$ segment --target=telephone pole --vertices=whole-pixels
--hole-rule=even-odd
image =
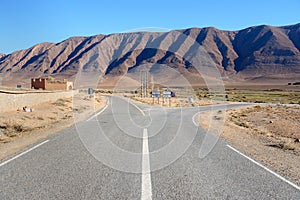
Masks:
[[[148,72],[146,71],[140,71],[140,90],[141,98],[149,97],[148,96]]]

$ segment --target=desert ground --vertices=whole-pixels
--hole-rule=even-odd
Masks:
[[[23,148],[44,138],[52,134],[70,126],[76,122],[83,120],[92,115],[92,114],[106,105],[106,98],[100,95],[92,96],[82,92],[77,94],[72,98],[63,98],[53,101],[46,102],[30,107],[33,112],[25,112],[21,106],[19,109],[13,111],[0,113],[0,159],[12,154]]]
[[[209,117],[206,116],[212,116],[212,120],[219,121],[224,124],[220,137],[243,153],[260,162],[264,165],[275,171],[292,179],[295,183],[300,184],[300,141],[300,125],[299,121],[300,117],[300,105],[261,104],[239,108],[227,111],[224,120],[223,118],[222,111],[208,111],[199,115],[199,120],[200,126],[213,132],[219,135],[218,131],[211,128],[209,129],[211,122]]]
[[[167,107],[193,107],[210,105],[215,104],[221,104],[228,103],[228,104],[245,102],[243,103],[263,103],[286,104],[291,104],[300,105],[300,92],[299,87],[273,86],[265,86],[259,90],[259,86],[252,86],[247,89],[243,87],[239,88],[236,86],[232,86],[226,89],[224,94],[215,96],[209,92],[207,88],[200,88],[188,91],[180,92],[176,93],[176,97],[173,97],[169,99],[165,99],[165,102],[161,97],[158,102],[157,97],[153,100],[150,93],[148,98],[142,98],[137,94],[131,94],[127,93],[119,95],[125,96],[137,101],[151,105],[159,105]]]
[[[160,105],[166,107],[190,107],[201,106],[212,105],[213,103],[212,101],[208,100],[194,100],[194,99],[191,101],[190,102],[188,98],[178,98],[164,99],[163,101],[161,97],[159,100],[156,97],[155,99],[151,98],[132,97],[130,98],[136,101],[150,105]]]

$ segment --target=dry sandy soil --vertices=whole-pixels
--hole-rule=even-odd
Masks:
[[[0,159],[12,154],[29,145],[47,137],[47,136],[65,128],[69,127],[76,122],[83,120],[92,115],[96,111],[105,106],[107,99],[102,96],[96,95],[95,98],[84,93],[80,93],[71,98],[59,99],[54,102],[45,102],[32,107],[31,106],[32,112],[24,112],[22,107],[15,111],[0,113]]]
[[[157,98],[154,99],[154,102],[152,98],[150,98],[132,97],[133,100],[150,105],[159,105],[167,107],[193,107],[209,105],[217,103],[209,100],[195,100],[192,102],[189,101],[188,98],[177,98],[165,99],[163,103],[162,98],[159,99],[159,103]],[[170,104],[169,102],[170,99]]]
[[[299,133],[300,127],[300,106],[298,105],[291,106],[279,105],[257,105],[255,106],[245,107],[227,111],[224,119],[221,111],[211,111],[203,113],[199,115],[199,122],[201,126],[207,129],[209,128],[211,122],[215,122],[219,121],[220,125],[224,122],[223,130],[219,133],[214,129],[209,130],[216,134],[220,134],[220,137],[236,148],[240,151],[260,162],[269,168],[289,178],[297,184],[300,184],[300,132]],[[207,115],[212,115],[211,121]]]

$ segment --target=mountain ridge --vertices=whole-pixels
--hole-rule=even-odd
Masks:
[[[214,27],[184,29],[167,32],[148,32],[116,33],[107,35],[81,36],[71,37],[58,43],[48,43],[48,42],[37,44],[30,48],[14,52],[6,55],[0,53],[0,71],[8,81],[10,80],[21,81],[34,76],[50,76],[64,77],[72,79],[79,69],[94,70],[99,69],[107,79],[127,73],[131,69],[145,63],[158,63],[168,65],[177,70],[189,76],[195,76],[195,71],[191,65],[186,59],[166,50],[156,49],[151,50],[147,49],[138,49],[144,44],[156,47],[166,44],[180,52],[183,48],[192,49],[193,43],[186,47],[184,46],[188,38],[192,39],[204,48],[220,72],[225,81],[242,81],[261,80],[276,77],[285,81],[289,79],[296,80],[300,78],[300,23],[293,25],[279,26],[262,25],[250,27],[241,30],[231,31],[226,31],[220,30]],[[186,56],[189,57],[192,52]],[[90,62],[89,66],[86,62]]]

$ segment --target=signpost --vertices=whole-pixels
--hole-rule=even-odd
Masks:
[[[171,96],[172,93],[168,91],[164,91],[163,94],[163,103],[164,105],[164,100],[165,98],[169,99],[169,106],[171,106],[171,102],[170,99],[172,95]]]
[[[158,102],[159,104],[160,92],[158,91],[152,91],[153,105],[154,103],[154,98],[158,98]]]
[[[193,103],[194,101],[195,100],[191,97],[188,98],[189,103]]]
[[[163,98],[171,98],[171,92],[166,91],[164,92],[163,93]]]

